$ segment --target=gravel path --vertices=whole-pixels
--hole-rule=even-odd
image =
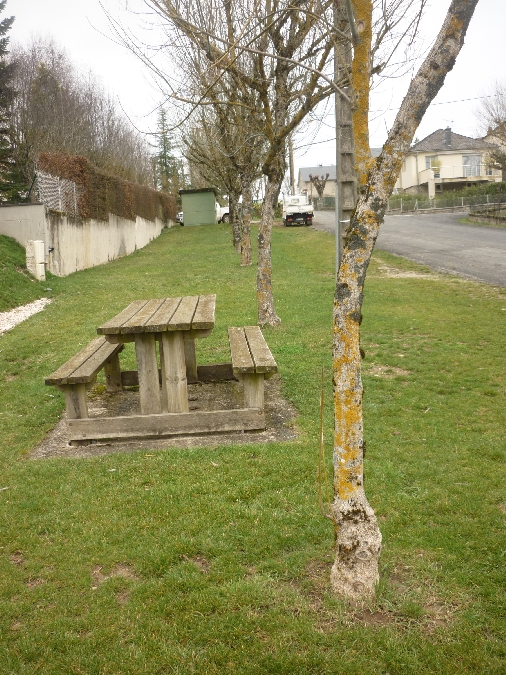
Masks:
[[[43,310],[45,306],[51,302],[51,299],[47,298],[42,298],[33,302],[6,312],[0,312],[0,334],[6,332],[34,314]]]

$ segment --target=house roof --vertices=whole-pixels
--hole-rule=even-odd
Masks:
[[[336,180],[336,165],[320,165],[315,167],[301,167],[299,170],[299,181],[308,182],[310,181],[310,174],[314,176],[324,177],[328,172],[329,176],[327,180],[332,181]],[[382,148],[371,148],[371,153],[374,158],[378,157],[382,150]]]
[[[332,165],[328,166],[321,165],[314,167],[304,167],[299,169],[299,181],[310,182],[310,174],[316,177],[325,176],[328,172],[328,180],[336,180],[336,166]]]
[[[445,129],[439,129],[417,143],[411,147],[410,152],[423,152],[448,151],[454,150],[459,151],[482,150],[494,148],[492,144],[480,139],[475,139],[452,132],[450,128]]]

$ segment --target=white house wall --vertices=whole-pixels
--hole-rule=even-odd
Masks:
[[[465,152],[460,151],[455,153],[444,152],[440,151],[414,153],[406,156],[402,166],[399,178],[396,183],[395,188],[399,190],[408,190],[422,184],[420,173],[426,169],[426,157],[432,157],[436,156],[441,162],[441,178],[461,178],[467,180],[463,175],[463,157],[469,155],[481,155],[481,163],[484,164],[486,156],[486,152],[477,150],[475,151],[470,150]],[[491,176],[489,180],[496,180],[497,178]]]

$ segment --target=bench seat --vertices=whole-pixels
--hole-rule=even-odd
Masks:
[[[228,329],[228,334],[231,354],[232,368],[234,375],[244,383],[245,408],[264,408],[264,380],[269,378],[277,372],[277,365],[261,331],[258,326],[251,326],[242,328],[232,327]]]
[[[45,384],[55,386],[66,394],[67,418],[72,419],[88,418],[86,395],[86,389],[92,386],[98,373],[104,368],[107,382],[107,391],[111,393],[122,390],[121,375],[118,353],[124,348],[122,344],[111,344],[102,336],[93,340],[77,354],[70,359],[57,370],[45,379]]]

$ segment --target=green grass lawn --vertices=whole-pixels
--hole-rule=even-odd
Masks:
[[[135,299],[205,293],[217,293],[216,329],[197,345],[200,363],[227,360],[227,326],[256,323],[255,268],[241,268],[231,245],[230,228],[222,225],[204,228],[174,228],[129,257],[63,278],[52,278],[53,304],[0,338],[0,674],[15,675],[309,674],[412,675],[499,674],[505,673],[504,471],[506,291],[446,276],[425,274],[428,270],[381,252],[371,262],[365,292],[363,331],[366,439],[366,490],[383,532],[381,580],[376,599],[366,608],[350,608],[333,598],[328,585],[333,545],[332,523],[320,515],[317,500],[318,408],[321,366],[326,368],[325,432],[329,464],[332,444],[331,364],[331,327],[334,249],[332,236],[303,228],[275,228],[273,234],[274,289],[281,327],[264,331],[283,378],[283,393],[298,408],[298,440],[287,443],[144,451],[85,459],[29,460],[30,451],[62,415],[63,395],[44,385],[44,378],[94,336],[96,327]],[[133,348],[129,345],[124,362],[133,364]],[[385,267],[402,272],[390,277]]]
[[[15,239],[0,235],[0,312],[7,311],[20,305],[26,304],[42,297],[46,297],[49,293],[45,290],[48,285],[48,281],[40,282],[29,275],[26,269],[26,255],[25,250]]]

